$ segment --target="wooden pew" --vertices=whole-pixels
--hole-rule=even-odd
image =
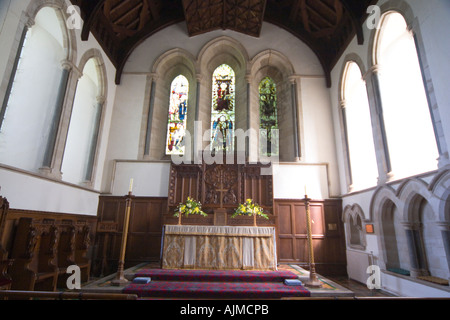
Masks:
[[[55,224],[55,220],[45,219],[41,221],[37,221],[31,218],[20,218],[17,228],[11,255],[14,260],[10,273],[13,280],[12,287],[13,290],[23,290],[32,291],[36,290],[55,291],[56,287],[58,274],[57,259],[58,229]]]
[[[76,231],[75,238],[75,264],[80,267],[81,273],[81,283],[88,281],[90,276],[91,262],[89,258],[87,258],[88,249],[90,245],[90,228],[89,224],[85,221],[77,221]]]
[[[6,219],[9,207],[9,203],[6,198],[0,197],[0,290],[10,290],[12,283],[12,277],[8,274],[8,270],[11,266],[14,260],[8,259],[8,252],[5,248],[3,241]]]
[[[58,226],[59,230],[58,253],[58,258],[57,262],[58,270],[58,279],[57,288],[66,288],[66,284],[68,276],[67,272],[67,268],[72,265],[76,265],[75,258],[75,249],[76,229],[72,220],[62,220]]]

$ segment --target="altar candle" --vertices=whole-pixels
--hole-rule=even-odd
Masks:
[[[306,183],[304,187],[305,191],[305,197],[307,194],[307,190]]]
[[[133,186],[133,179],[130,179],[130,183],[129,192],[132,192]]]

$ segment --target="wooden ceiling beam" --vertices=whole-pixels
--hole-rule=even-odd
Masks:
[[[82,2],[80,6],[80,10],[85,13],[85,17],[82,30],[81,33],[81,37],[83,41],[87,41],[94,21],[95,20],[97,15],[105,2],[105,0],[87,0]]]
[[[361,22],[360,20],[362,12],[359,12],[358,8],[361,8],[361,1],[359,0],[341,0],[342,3],[344,7],[349,13],[352,23],[356,33],[357,39],[358,44],[361,45],[364,43],[364,36]]]

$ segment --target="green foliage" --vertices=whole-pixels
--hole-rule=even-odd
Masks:
[[[240,204],[238,208],[237,208],[232,216],[232,218],[234,218],[240,215],[245,215],[252,216],[254,215],[262,217],[266,219],[269,219],[268,215],[264,213],[263,208],[256,204],[250,199],[247,199],[245,203],[244,204]]]
[[[201,207],[201,203],[189,197],[188,197],[186,201],[186,203],[180,203],[178,207],[175,210],[175,215],[173,216],[179,217],[180,214],[184,214],[185,216],[198,214],[203,216],[205,217],[209,216],[204,212],[203,212]]]

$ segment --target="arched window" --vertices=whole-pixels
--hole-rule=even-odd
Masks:
[[[277,94],[277,88],[275,82],[270,77],[266,77],[260,82],[259,86],[260,108],[260,155],[265,156],[279,155],[279,146],[278,123]]]
[[[421,71],[415,41],[412,33],[408,28],[404,17],[396,12],[388,12],[382,18],[376,45],[376,62],[379,67],[379,75],[381,96],[386,136],[392,169],[395,178],[401,178],[437,169],[438,150]]]
[[[98,138],[102,109],[103,105],[101,76],[98,69],[99,67],[96,58],[92,58],[88,60],[83,69],[83,75],[79,80],[77,86],[70,121],[63,161],[62,166],[63,180],[76,184],[85,183],[92,181],[93,164],[95,156]]]
[[[64,97],[65,88],[64,73],[61,62],[67,59],[68,54],[64,44],[67,37],[67,31],[64,25],[64,20],[54,8],[44,7],[35,16],[35,24],[27,30],[23,41],[23,45],[19,50],[17,67],[13,70],[13,74],[5,100],[2,106],[0,124],[0,162],[19,168],[31,171],[36,171],[43,166],[47,166],[52,153],[60,115],[59,110],[61,103],[61,97]]]
[[[211,131],[212,133],[211,147],[213,152],[223,152],[225,153],[234,151],[234,146],[235,114],[235,72],[230,66],[223,64],[216,69],[213,74],[212,93]]]
[[[376,159],[369,106],[365,81],[362,78],[361,70],[355,62],[347,63],[343,77],[343,88],[342,93],[344,104],[343,118],[347,135],[348,153],[351,171],[351,180],[352,190],[358,190],[374,186],[377,184],[378,171]]]
[[[188,107],[189,85],[187,78],[182,75],[178,75],[173,81],[171,85],[169,108],[169,114],[167,130],[166,147],[166,155],[183,155],[185,151],[185,146],[184,139],[186,131],[187,115]]]

